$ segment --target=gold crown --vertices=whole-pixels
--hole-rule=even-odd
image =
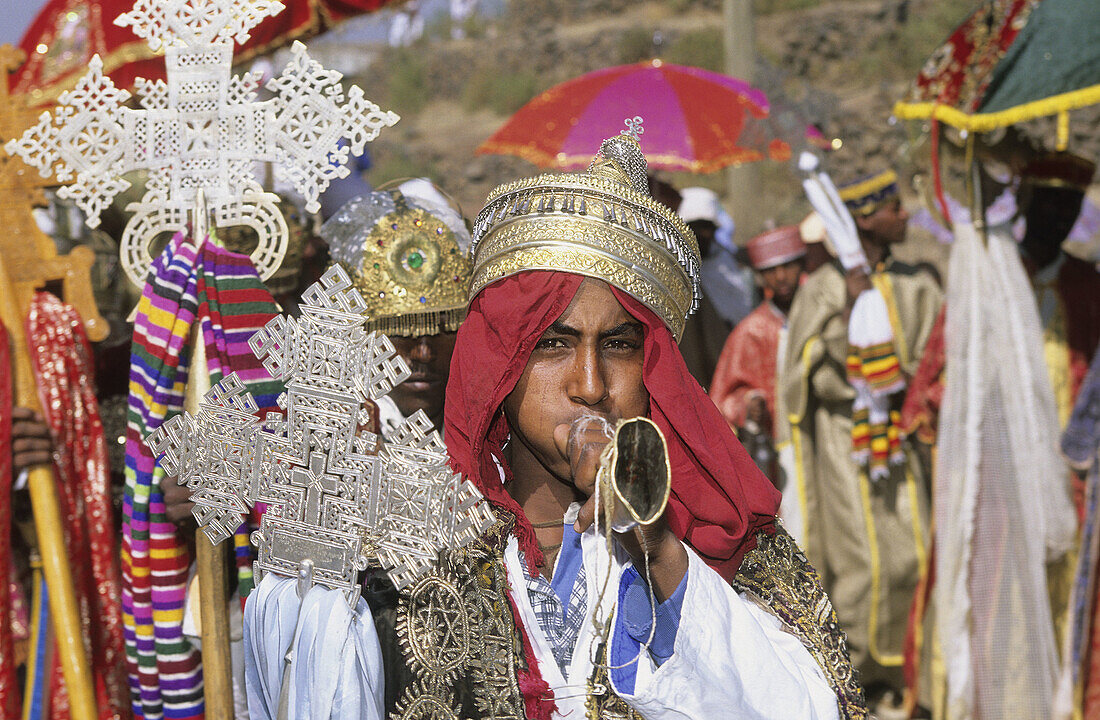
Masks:
[[[654,200],[648,193],[645,161],[635,136],[620,135],[604,141],[595,160],[584,173],[548,173],[499,186],[492,191],[474,226],[473,265],[470,298],[496,280],[528,270],[556,270],[599,278],[637,298],[660,316],[678,339],[682,334],[686,318],[696,309],[700,295],[698,284],[700,257],[695,235],[672,210]]]
[[[457,212],[441,212],[438,205],[393,190],[376,192],[349,201],[322,227],[322,235],[329,244],[332,257],[348,271],[366,303],[369,318],[368,329],[393,335],[420,336],[456,330],[464,318],[471,264],[459,241],[469,236]]]

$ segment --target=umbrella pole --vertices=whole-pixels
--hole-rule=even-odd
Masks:
[[[752,0],[723,0],[723,14],[725,62],[725,70],[728,75],[752,83],[755,77],[756,61],[754,16]],[[727,199],[737,226],[747,233],[741,237],[752,237],[763,218],[760,203],[760,170],[756,163],[743,164],[726,169],[727,183]]]
[[[97,712],[91,673],[85,647],[73,580],[64,538],[55,478],[51,467],[47,463],[29,468],[28,485],[39,551],[48,592],[50,614],[64,680],[69,699],[72,720],[96,720]],[[25,283],[17,283],[24,293],[16,293],[16,283],[8,275],[0,255],[0,313],[11,337],[15,403],[40,413],[41,409],[34,381],[22,322],[34,288]]]
[[[981,161],[975,157],[974,148],[976,133],[971,133],[967,139],[966,151],[967,189],[967,199],[971,214],[972,222],[984,246],[988,247],[988,237],[986,217],[986,210],[983,183],[983,175]]]

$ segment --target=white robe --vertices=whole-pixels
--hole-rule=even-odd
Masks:
[[[648,720],[735,718],[827,720],[839,717],[837,699],[816,662],[796,637],[786,630],[776,617],[736,591],[688,548],[689,570],[673,655],[658,667],[644,650],[639,658],[633,694],[612,685],[616,693]],[[384,682],[380,650],[367,604],[360,599],[356,613],[351,613],[340,593],[315,587],[307,594],[302,623],[294,627],[299,604],[292,580],[268,576],[249,600],[245,615],[250,709],[254,718],[265,720],[275,716],[283,670],[283,655],[293,636],[297,655],[292,666],[295,689],[290,696],[290,717],[306,720],[381,716]],[[514,599],[533,646],[542,676],[553,690],[557,711],[554,718],[586,718],[585,699],[599,637],[591,621],[583,623],[567,672],[561,673],[527,595],[517,540],[512,537],[503,558]],[[581,538],[589,611],[606,620],[614,611],[622,572],[632,564],[618,545],[610,563],[605,541],[591,527]]]
[[[786,630],[774,615],[738,593],[688,547],[688,579],[673,655],[658,668],[646,651],[639,660],[633,695],[625,693],[612,685],[618,695],[648,720],[709,720],[718,718],[826,720],[839,717],[837,698],[814,659],[795,636]],[[572,720],[587,717],[585,707],[586,689],[599,639],[591,621],[583,624],[567,672],[564,677],[553,656],[550,645],[537,622],[525,585],[517,540],[511,538],[504,557],[513,596],[533,647],[542,677],[553,690],[558,711],[553,717]],[[590,613],[599,601],[599,617],[607,618],[617,600],[621,573],[632,564],[624,551],[617,547],[609,569],[605,542],[592,527],[582,535],[582,549]],[[600,591],[606,577],[607,586],[601,601]]]
[[[379,641],[371,613],[364,599],[360,598],[354,611],[350,608],[343,592],[319,586],[311,587],[303,599],[297,596],[297,580],[269,573],[247,599],[244,617],[245,674],[249,713],[252,720],[273,720],[278,716],[287,649],[294,648],[288,673],[287,720],[381,720],[385,717],[383,663]]]

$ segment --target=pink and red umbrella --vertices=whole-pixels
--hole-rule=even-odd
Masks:
[[[770,109],[765,93],[741,80],[698,68],[651,61],[596,70],[551,88],[527,103],[476,151],[480,154],[506,154],[521,157],[545,168],[576,169],[587,165],[603,139],[622,131],[624,118],[643,117],[644,127],[641,144],[651,168],[702,173],[762,159],[785,160],[791,156],[791,144],[776,135],[768,120]],[[810,142],[822,142],[820,133],[810,128],[806,135]]]

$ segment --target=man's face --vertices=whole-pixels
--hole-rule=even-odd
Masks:
[[[512,434],[511,453],[532,455],[551,475],[568,484],[572,484],[569,460],[556,448],[554,430],[584,414],[600,415],[609,421],[648,415],[649,397],[643,382],[643,326],[622,307],[606,283],[585,278],[567,309],[542,335],[514,389],[504,400],[503,409]]]
[[[776,304],[789,306],[799,286],[799,281],[805,266],[804,258],[797,258],[788,262],[759,271],[762,283],[765,289],[770,291]]]
[[[881,245],[893,245],[905,241],[909,216],[907,212],[902,206],[899,198],[895,198],[878,209],[870,215],[856,219],[857,227],[874,242]]]
[[[704,260],[707,256],[710,248],[716,238],[717,226],[715,223],[708,220],[698,220],[687,223],[692,230],[696,237],[701,256]]]
[[[409,378],[391,391],[390,396],[406,417],[422,409],[437,427],[441,427],[447,381],[456,338],[456,332],[444,332],[434,335],[414,337],[394,336],[389,337],[398,353],[407,363],[412,374]]]

